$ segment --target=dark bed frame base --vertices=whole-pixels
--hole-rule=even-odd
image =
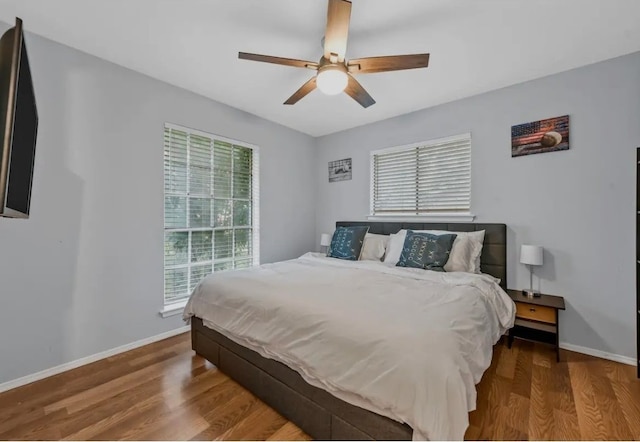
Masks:
[[[193,317],[191,321],[192,347],[196,353],[204,357],[229,376],[288,419],[297,425],[314,439],[325,440],[411,440],[413,431],[410,426],[344,402],[321,389],[311,386],[297,372],[274,360],[263,357],[257,353],[232,341],[221,334],[204,326],[200,318]],[[476,231],[481,229],[486,231],[481,260],[481,270],[501,279],[501,286],[507,289],[506,234],[506,224],[446,223],[397,223],[375,222],[337,222],[336,226],[370,225],[370,233],[388,234],[397,232],[401,229],[426,230]]]
[[[409,426],[344,402],[321,389],[309,385],[298,373],[279,362],[265,358],[254,351],[235,343],[221,334],[204,326],[200,318],[193,317],[191,321],[192,347],[195,352],[210,361],[219,369],[298,426],[315,440],[412,440],[412,430]]]

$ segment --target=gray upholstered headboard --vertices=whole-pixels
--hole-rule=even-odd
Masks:
[[[369,232],[376,234],[388,234],[397,233],[400,229],[423,230],[473,231],[485,230],[485,235],[483,248],[481,258],[481,271],[501,279],[500,285],[505,291],[507,287],[506,224],[484,223],[426,223],[404,222],[378,222],[356,221],[352,222],[342,221],[336,222],[336,227],[347,226],[361,226],[366,225],[370,226]]]

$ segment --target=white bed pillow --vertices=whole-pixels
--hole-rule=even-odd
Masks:
[[[372,234],[368,233],[365,236],[362,250],[360,260],[364,260],[381,261],[384,255],[388,245],[389,241],[389,235]]]
[[[480,273],[480,261],[485,233],[485,231],[461,232],[442,231],[434,230],[427,233],[436,234],[455,233],[457,236],[453,244],[452,250],[449,259],[444,267],[446,272],[460,271],[470,273]]]
[[[449,233],[455,233],[457,236],[453,244],[449,259],[443,268],[448,272],[453,272],[457,271],[471,273],[480,273],[480,258],[485,234],[485,230],[470,232],[457,232],[438,230],[415,230],[415,232],[431,233],[437,235]],[[402,229],[396,234],[391,234],[386,256],[384,261],[386,264],[395,265],[398,261],[402,252],[407,230]]]
[[[384,264],[396,265],[400,258],[406,236],[406,230],[400,230],[398,233],[389,235],[389,241],[384,259]]]

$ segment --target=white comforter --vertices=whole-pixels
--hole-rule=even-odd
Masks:
[[[373,261],[344,261],[310,253],[297,259],[258,267],[253,269],[213,274],[199,283],[185,308],[184,319],[194,316],[202,318],[205,325],[266,357],[280,361],[300,373],[308,383],[326,390],[344,401],[408,424],[414,429],[413,439],[462,439],[468,425],[468,412],[475,409],[476,399],[475,387],[490,364],[493,345],[506,330],[514,325],[515,305],[491,276],[460,273],[441,273],[416,269],[392,267]]]

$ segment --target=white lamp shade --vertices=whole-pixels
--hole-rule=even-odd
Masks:
[[[326,233],[322,233],[324,234],[321,234],[320,245],[323,246],[329,246],[331,243],[331,235]]]
[[[328,66],[318,73],[316,81],[318,89],[325,94],[330,95],[335,95],[344,91],[348,83],[348,75],[342,70]]]
[[[527,245],[521,245],[520,261],[522,264],[533,265],[539,266],[543,264],[543,246]]]

